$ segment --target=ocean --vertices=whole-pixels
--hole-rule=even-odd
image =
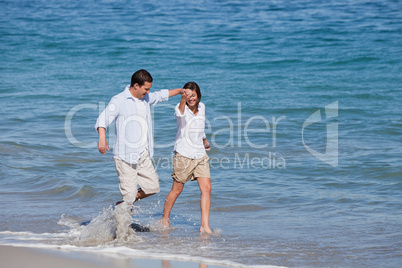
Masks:
[[[313,267],[400,267],[402,263],[402,92],[402,2],[397,0],[370,1],[360,0],[336,1],[212,1],[125,1],[1,0],[0,5],[0,206],[0,244],[97,252],[127,257],[144,257],[174,260],[202,261],[207,264],[240,267],[258,266]],[[152,91],[182,87],[188,81],[197,81],[202,93],[202,101],[206,106],[206,133],[212,148],[209,152],[212,182],[211,227],[217,234],[200,237],[199,187],[196,182],[189,182],[175,204],[171,216],[173,230],[166,231],[156,227],[162,215],[164,200],[171,187],[172,153],[176,130],[173,107],[180,101],[177,96],[153,108],[155,150],[154,163],[160,177],[161,193],[135,203],[134,222],[151,228],[151,232],[135,232],[127,240],[117,240],[107,236],[114,227],[113,204],[121,199],[112,153],[101,155],[97,149],[98,135],[94,128],[97,117],[113,96],[123,91],[135,70],[148,69],[154,79]],[[90,231],[80,223],[91,220],[99,222],[98,229]],[[112,148],[114,131],[112,126],[108,133],[108,141]]]

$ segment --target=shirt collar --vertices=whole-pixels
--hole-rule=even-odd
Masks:
[[[130,90],[130,85],[127,85],[124,91],[124,95],[127,99],[131,99],[130,98],[137,101],[138,100],[143,101],[144,99],[135,98],[131,93]]]
[[[134,98],[129,90],[130,89],[130,85],[127,85],[124,91],[124,96],[127,98]]]
[[[187,109],[191,115],[196,116],[192,111],[187,105],[185,105],[185,109]],[[202,109],[201,106],[201,101],[198,105],[198,111],[197,116],[199,114],[201,109]]]

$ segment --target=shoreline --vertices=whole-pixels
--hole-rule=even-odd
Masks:
[[[20,246],[0,245],[0,256],[2,267],[7,268],[20,268],[31,267],[50,268],[54,267],[63,268],[103,268],[107,267],[122,268],[144,268],[148,267],[153,268],[178,268],[182,267],[197,268],[224,268],[224,266],[205,264],[200,262],[196,262],[172,260],[147,258],[122,257],[112,257],[102,253],[84,252],[71,251],[59,249],[53,249],[35,248]]]

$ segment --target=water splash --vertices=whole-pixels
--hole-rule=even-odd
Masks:
[[[104,244],[108,242],[114,241],[119,242],[127,242],[136,240],[137,236],[135,235],[135,231],[131,228],[132,216],[131,207],[125,203],[121,203],[123,204],[118,205],[114,210],[112,206],[105,209],[86,226],[82,230],[79,237],[80,242],[86,244]]]
[[[149,231],[162,232],[166,232],[176,230],[177,228],[173,226],[173,224],[170,225],[170,227],[167,227],[162,224],[162,220],[160,219],[153,220],[149,222],[148,221],[147,227],[151,230]]]
[[[131,241],[135,234],[134,230],[131,228],[131,224],[133,220],[132,217],[132,207],[127,204],[127,203],[124,202],[117,206],[114,212],[116,219],[116,239],[119,241]]]
[[[101,244],[110,241],[114,240],[116,237],[116,232],[117,228],[116,217],[113,208],[110,206],[109,208],[105,209],[86,226],[83,228],[79,237],[79,240],[85,243],[92,244],[92,243],[97,244]]]

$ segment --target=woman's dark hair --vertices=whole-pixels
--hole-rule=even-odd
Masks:
[[[137,82],[140,87],[144,85],[145,82],[153,83],[153,79],[149,72],[144,69],[140,69],[133,74],[131,78],[131,85],[129,86],[133,87]]]
[[[199,101],[201,101],[201,92],[199,86],[198,87],[197,83],[193,82],[190,82],[186,83],[183,87],[183,89],[189,89],[193,91],[194,90],[196,91]]]

